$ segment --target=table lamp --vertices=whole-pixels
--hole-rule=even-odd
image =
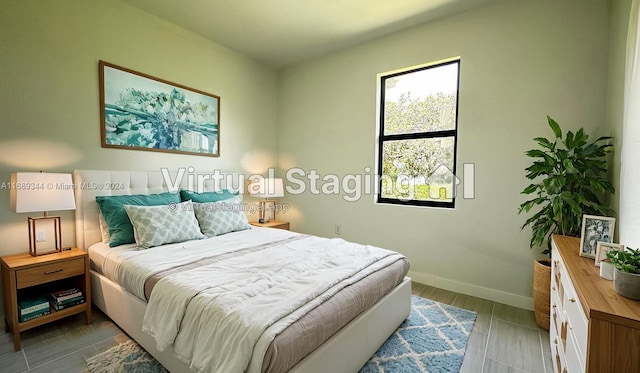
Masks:
[[[263,198],[265,199],[260,202],[260,212],[259,223],[266,223],[270,221],[271,217],[266,215],[267,204],[273,204],[273,208],[269,208],[272,211],[273,219],[275,218],[276,201],[272,199],[275,198],[284,197],[283,180],[280,178],[261,178],[254,181],[255,184],[251,187],[251,194],[256,197]]]
[[[45,216],[37,217],[28,217],[29,245],[29,252],[33,256],[62,251],[61,220],[60,216],[49,216],[48,211],[75,210],[74,189],[71,174],[35,172],[18,172],[11,175],[10,206],[11,210],[18,213],[43,212]],[[37,221],[52,220],[54,229],[55,251],[49,251],[42,253],[38,253],[36,232]]]

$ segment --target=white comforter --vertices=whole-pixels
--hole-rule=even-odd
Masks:
[[[195,255],[211,256],[211,253],[235,253],[201,267],[170,275],[159,281],[155,286],[145,314],[143,330],[154,337],[160,351],[172,347],[175,354],[197,372],[260,372],[263,356],[271,340],[289,325],[345,287],[403,257],[395,252],[369,246],[350,243],[340,239],[329,239],[303,235],[275,229],[253,229],[242,232],[187,244],[188,248],[175,245],[140,251],[124,250],[124,256],[130,260],[114,261],[117,276],[125,276],[123,267],[134,267],[133,278],[141,278],[180,263],[190,263]],[[134,294],[143,293],[143,285],[136,285]],[[139,279],[127,278],[124,283],[133,283]],[[271,241],[276,241],[274,245],[265,245]]]
[[[141,299],[145,301],[144,288],[144,283],[146,279],[155,274],[179,265],[183,265],[205,257],[222,254],[295,236],[297,233],[276,229],[251,229],[210,238],[160,246],[144,250],[139,250],[134,243],[106,249],[107,253],[103,255],[100,261],[100,271],[111,280],[119,284]]]

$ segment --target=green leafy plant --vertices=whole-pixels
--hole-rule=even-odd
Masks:
[[[606,255],[610,262],[620,271],[629,273],[640,274],[640,249],[634,249],[628,248],[625,250],[613,250],[607,253]]]
[[[569,130],[563,140],[562,130],[556,121],[547,116],[548,123],[556,138],[550,140],[542,137],[534,138],[540,148],[527,151],[526,155],[534,159],[533,164],[525,169],[527,178],[533,182],[523,190],[522,194],[532,195],[535,197],[519,205],[518,213],[528,213],[533,210],[537,211],[525,221],[521,229],[529,226],[533,229],[530,247],[542,247],[544,242],[547,241],[547,248],[541,253],[550,255],[549,240],[552,234],[579,236],[583,214],[606,216],[612,214],[613,210],[601,202],[600,197],[607,193],[614,193],[614,187],[606,178],[607,165],[606,156],[611,146],[607,141],[612,137],[601,137],[589,143],[589,137],[581,127],[575,134]]]

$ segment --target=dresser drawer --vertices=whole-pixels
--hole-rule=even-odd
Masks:
[[[586,361],[588,330],[588,322],[583,310],[582,306],[571,283],[567,281],[564,285],[564,292],[565,292],[563,301],[566,314],[566,319],[569,325],[569,334],[574,334],[577,352],[583,361]],[[564,272],[565,278],[570,278]]]
[[[585,372],[585,357],[580,355],[580,354],[576,347],[576,342],[573,334],[569,333],[567,337],[566,356],[566,368],[569,373],[578,373]]]
[[[552,346],[552,353],[556,352],[555,353],[555,356],[553,360],[555,370],[553,371],[556,373],[567,373],[565,360],[564,359],[564,351],[563,351],[561,346],[559,345]]]
[[[560,325],[564,320],[562,316],[563,311],[562,306],[559,295],[557,291],[557,287],[552,283],[552,288],[550,296],[551,308],[550,310],[551,314],[551,327],[554,327],[559,335]]]
[[[84,258],[77,258],[69,260],[46,264],[16,271],[16,280],[17,288],[19,289],[58,280],[78,275],[83,275],[85,272],[85,265]]]

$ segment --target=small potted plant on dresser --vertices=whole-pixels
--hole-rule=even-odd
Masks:
[[[551,234],[576,236],[580,234],[583,214],[608,216],[614,212],[609,207],[601,202],[600,196],[606,193],[615,193],[612,184],[606,179],[607,169],[606,154],[610,151],[609,137],[601,137],[591,142],[582,128],[575,133],[568,131],[564,138],[559,124],[551,118],[547,117],[548,124],[554,134],[554,138],[550,139],[539,137],[533,138],[539,147],[525,152],[527,156],[533,158],[533,163],[525,169],[527,178],[533,182],[521,192],[534,197],[519,206],[518,213],[535,213],[523,223],[522,229],[529,226],[533,229],[529,247],[547,247],[541,252],[548,257],[534,261],[533,293],[536,321],[539,327],[549,331],[550,313],[550,288],[551,270],[549,257],[551,253]]]
[[[607,253],[607,257],[614,266],[614,273],[613,278],[615,291],[624,297],[635,300],[640,300],[640,249],[634,249],[628,248],[625,250],[614,250]]]

